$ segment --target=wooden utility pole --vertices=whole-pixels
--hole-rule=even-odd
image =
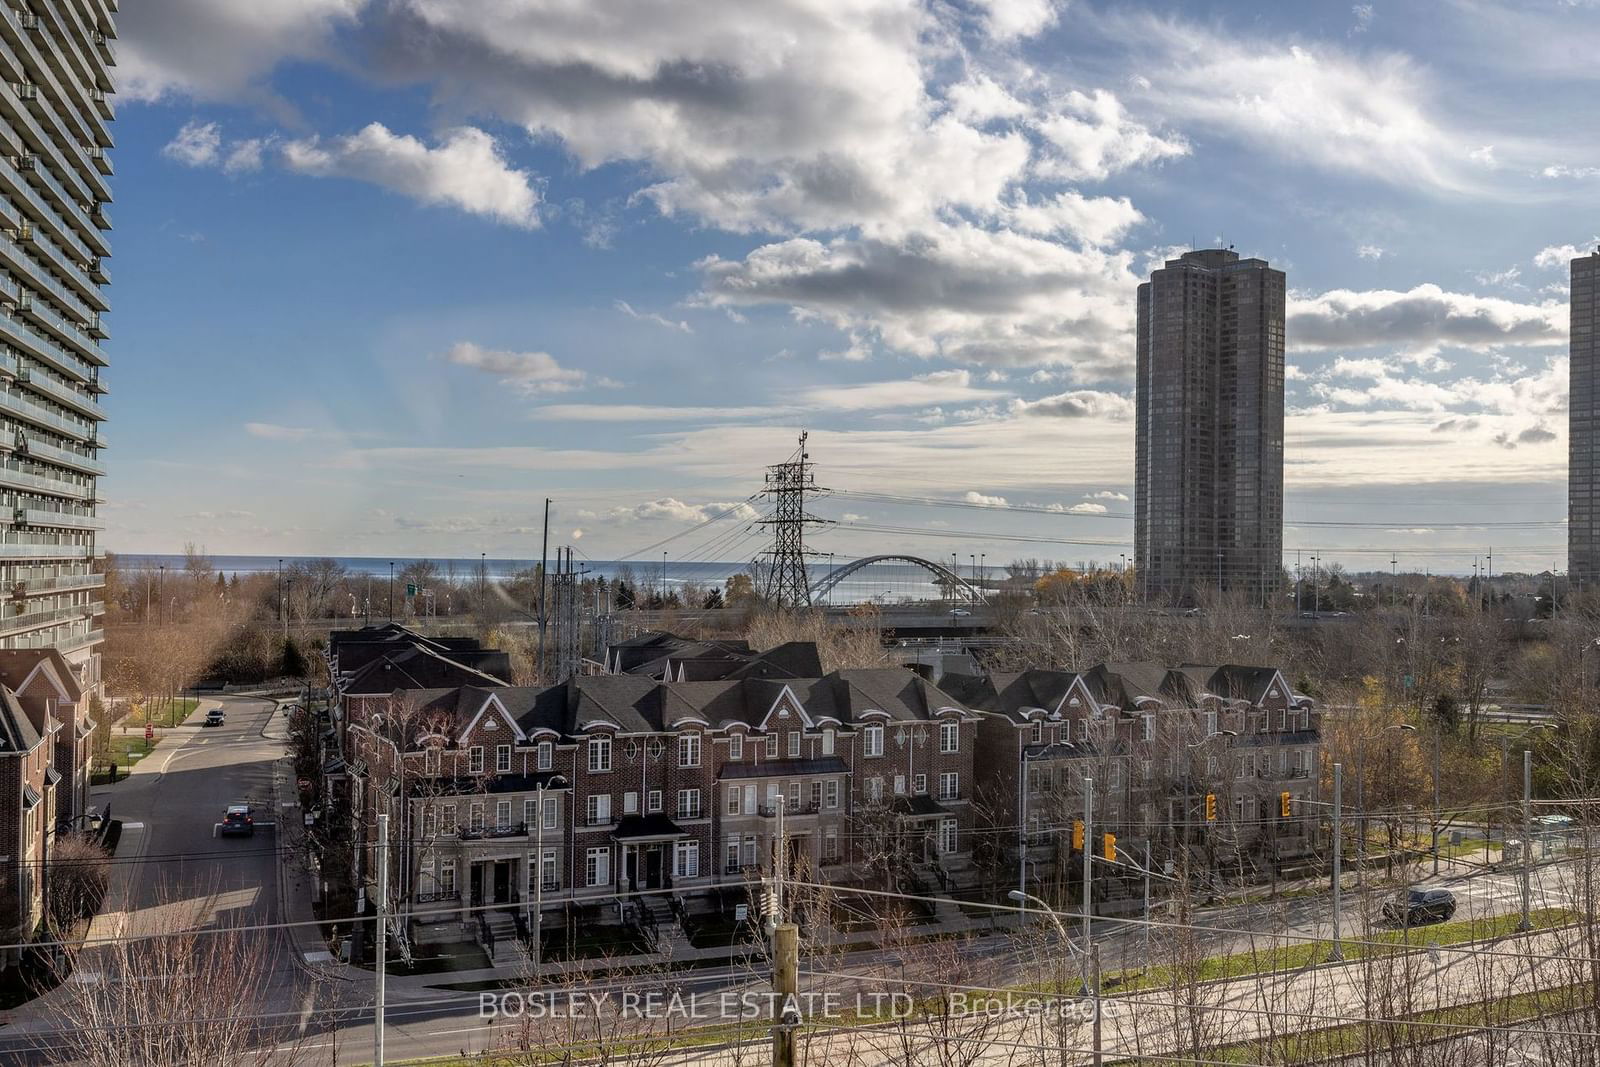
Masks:
[[[773,1033],[773,1067],[796,1067],[796,1034],[798,1026],[798,925],[791,922],[779,922],[774,933],[774,957],[773,986],[776,997]]]

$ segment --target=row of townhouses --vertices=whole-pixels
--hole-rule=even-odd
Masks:
[[[366,894],[374,885],[377,815],[390,817],[391,898],[402,915],[455,921],[496,905],[512,911],[617,905],[666,889],[689,907],[714,909],[745,901],[752,883],[772,873],[781,824],[788,871],[831,883],[979,893],[1066,878],[1071,829],[1092,780],[1096,799],[1092,833],[1112,832],[1130,857],[1189,849],[1209,865],[1287,861],[1310,852],[1316,823],[1303,801],[1316,786],[1318,713],[1271,667],[1128,665],[976,676],[945,674],[938,683],[902,667],[821,673],[813,646],[787,646],[759,654],[735,642],[689,642],[654,634],[611,649],[604,674],[539,688],[503,684],[475,651],[476,667],[400,627],[335,635],[328,652],[338,700],[339,755],[328,763],[328,784],[350,815],[353,878]],[[387,658],[429,664],[428,684],[382,686]],[[1102,898],[1115,901],[1118,869],[1111,866]]]
[[[21,956],[18,946],[35,938],[45,921],[54,844],[58,833],[82,829],[88,813],[90,756],[94,725],[78,673],[56,649],[0,649],[0,929],[9,948],[0,951],[0,965],[10,965]]]

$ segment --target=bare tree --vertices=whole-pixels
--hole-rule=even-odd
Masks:
[[[188,1067],[199,1064],[233,1067],[306,1064],[312,1061],[295,1030],[272,1024],[265,975],[274,968],[278,943],[269,932],[246,929],[236,915],[221,911],[207,926],[199,922],[215,910],[216,898],[167,894],[167,903],[152,912],[154,927],[130,937],[80,950],[69,959],[80,979],[63,983],[47,1002],[51,1019],[58,1024],[48,1048],[38,1049],[47,1062],[80,1064],[86,1067]]]

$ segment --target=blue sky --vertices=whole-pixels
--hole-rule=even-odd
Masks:
[[[1117,559],[1130,537],[1133,289],[1155,264],[1191,244],[1229,243],[1288,271],[1290,298],[1286,546],[1352,565],[1463,571],[1492,548],[1496,569],[1565,567],[1567,258],[1596,243],[1600,156],[1593,116],[1600,5],[1582,0],[1140,5],[1028,0],[677,0],[140,0],[120,15],[109,544],[127,552],[169,551],[192,539],[220,553],[535,556],[543,498],[555,499],[554,541],[609,559],[679,533],[668,551],[735,558],[751,551],[761,465],[785,459],[805,426],[822,483],[845,491],[816,505],[839,525],[817,536],[823,551]],[[951,498],[974,506],[933,508],[861,494]]]

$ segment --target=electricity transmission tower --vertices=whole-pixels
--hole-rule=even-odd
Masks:
[[[774,503],[771,515],[760,524],[772,527],[773,539],[765,589],[761,590],[768,602],[780,607],[809,607],[811,603],[810,585],[805,566],[804,531],[807,526],[824,525],[825,521],[808,515],[805,510],[806,493],[826,492],[816,486],[813,472],[808,468],[807,432],[801,431],[796,452],[788,461],[767,467],[762,495]]]
[[[555,676],[557,684],[565,682],[577,673],[580,659],[579,645],[581,622],[576,582],[577,575],[573,568],[572,549],[558,550],[557,570],[552,576],[552,591],[554,595],[557,626],[557,642]]]

